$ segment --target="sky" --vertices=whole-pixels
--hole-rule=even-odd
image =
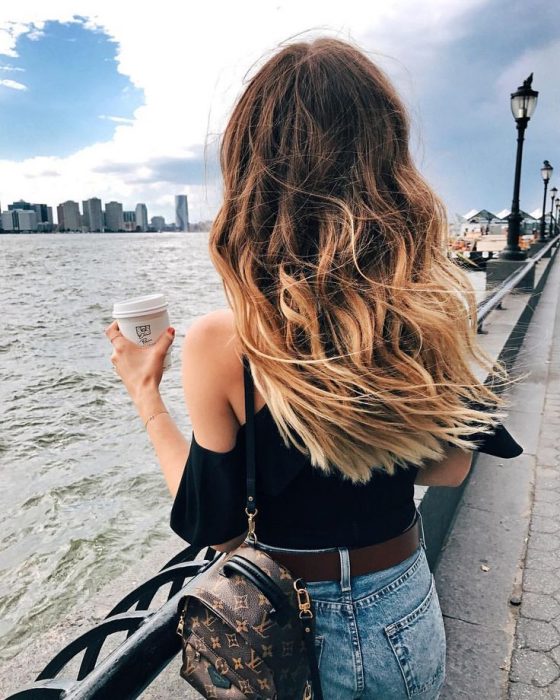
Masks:
[[[92,197],[123,202],[125,209],[133,209],[138,201],[147,203],[149,216],[162,215],[172,222],[174,194],[188,194],[191,221],[212,219],[220,205],[221,178],[217,156],[220,137],[246,81],[283,44],[325,35],[352,41],[388,73],[408,108],[412,119],[411,149],[417,166],[446,204],[450,220],[471,210],[484,208],[496,213],[511,206],[517,133],[510,109],[510,94],[533,71],[533,88],[539,91],[538,105],[526,131],[520,207],[529,212],[542,206],[543,185],[539,170],[545,158],[558,167],[552,181],[560,188],[560,81],[556,78],[560,59],[560,20],[554,4],[547,0],[309,0],[190,0],[160,0],[155,4],[93,0],[2,0],[0,7],[0,202],[3,208],[18,199],[55,205],[70,198],[77,201]]]

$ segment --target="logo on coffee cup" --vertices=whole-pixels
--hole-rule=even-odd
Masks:
[[[141,343],[145,344],[149,342],[150,337],[151,333],[151,325],[142,325],[135,327],[137,335]]]

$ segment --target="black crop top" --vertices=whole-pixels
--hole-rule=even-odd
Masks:
[[[414,483],[418,470],[417,466],[397,467],[392,477],[382,470],[373,470],[371,479],[365,484],[356,485],[336,472],[327,476],[320,469],[312,467],[308,458],[292,446],[286,448],[266,403],[255,415],[256,488],[258,513],[255,521],[257,537],[266,544],[297,549],[316,549],[334,547],[361,547],[395,537],[411,524],[415,515]],[[172,508],[170,524],[172,529],[190,544],[202,546],[222,543],[240,535],[246,530],[245,501],[245,423],[238,430],[235,447],[223,454],[200,446],[192,433],[190,452]],[[480,435],[478,451],[505,458],[517,457],[523,450],[501,423],[492,435]]]

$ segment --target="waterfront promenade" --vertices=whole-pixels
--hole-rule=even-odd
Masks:
[[[560,700],[560,253],[549,259],[543,259],[536,265],[535,284],[543,287],[540,294],[515,293],[504,299],[503,308],[492,312],[484,326],[488,333],[480,337],[482,345],[496,358],[507,346],[516,347],[517,356],[512,374],[529,374],[507,394],[511,404],[506,426],[524,447],[524,454],[511,461],[480,454],[461,490],[444,487],[416,487],[416,500],[425,515],[434,573],[445,622],[448,647],[446,683],[439,700]],[[1,698],[28,684],[57,650],[101,620],[122,596],[154,573],[184,545],[172,532],[159,548],[106,587],[44,635],[32,640],[17,658],[5,664],[0,682]],[[180,660],[178,655],[140,697],[149,700],[173,697],[200,698],[178,675]],[[450,511],[451,529],[440,548],[430,520],[443,517],[447,502],[455,496],[459,500]],[[535,309],[529,321],[526,309]],[[107,653],[116,645],[108,644]]]
[[[445,622],[448,645],[446,683],[440,700],[560,700],[560,257],[556,256],[541,298],[530,323],[516,361],[514,372],[530,372],[530,376],[510,392],[511,408],[506,425],[524,447],[524,454],[514,460],[502,460],[481,454],[470,474],[456,514],[452,530],[442,550],[435,577]],[[488,341],[496,326],[490,323]]]

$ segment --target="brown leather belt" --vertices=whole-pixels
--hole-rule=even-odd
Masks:
[[[419,523],[417,519],[412,526],[398,536],[382,542],[364,547],[349,550],[351,576],[357,576],[388,568],[397,564],[411,556],[420,544]],[[338,551],[297,553],[279,552],[267,550],[268,555],[287,568],[294,576],[303,578],[307,582],[341,580],[340,556]]]

